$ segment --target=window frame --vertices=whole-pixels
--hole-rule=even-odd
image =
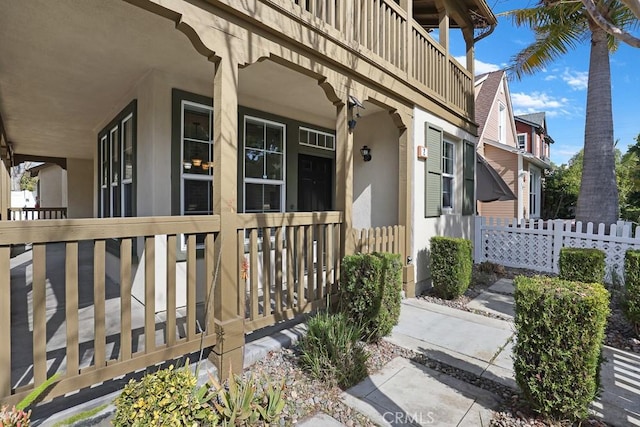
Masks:
[[[542,171],[539,169],[529,165],[529,219],[535,219],[539,218],[541,213],[542,191]],[[534,211],[532,208],[532,204],[536,208]]]
[[[263,118],[256,115],[244,114],[242,124],[243,139],[242,148],[242,178],[243,200],[243,213],[265,213],[265,211],[253,211],[247,212],[247,184],[276,185],[280,186],[280,208],[278,212],[283,213],[286,211],[286,167],[287,160],[286,156],[287,132],[287,127],[286,123],[279,122]],[[245,155],[247,147],[246,139],[247,133],[247,120],[251,120],[263,123],[266,131],[266,125],[273,125],[281,128],[282,132],[282,151],[278,153],[281,157],[282,176],[280,180],[264,178],[246,177],[246,162]],[[269,151],[263,148],[261,151],[266,153]]]
[[[504,144],[506,141],[506,128],[507,124],[506,115],[506,106],[500,102],[498,104],[499,108],[498,129],[498,134],[499,142]]]
[[[137,145],[137,100],[134,99],[109,122],[98,134],[98,171],[99,175],[98,186],[98,218],[116,218],[127,217],[127,207],[130,203],[132,217],[136,217],[136,195],[137,173],[136,167]],[[123,180],[125,165],[124,160],[124,131],[126,122],[129,122],[131,127],[131,139],[130,143],[132,164],[131,178]],[[131,185],[130,200],[125,195],[125,185]],[[117,147],[114,147],[114,135],[117,136]]]
[[[335,133],[331,133],[322,131],[304,126],[298,126],[298,134],[299,144],[303,146],[310,147],[330,151],[336,151],[336,138]],[[326,147],[326,138],[325,141],[325,147],[318,145],[316,136],[316,144],[312,144],[308,142],[306,143],[302,142],[299,137],[301,131],[305,131],[309,133],[312,133],[316,135],[322,135],[326,137],[331,137],[333,141],[332,147]]]
[[[455,197],[456,193],[455,189],[456,167],[456,144],[443,138],[442,149],[442,171],[441,176],[442,180],[441,193],[442,191],[441,209],[445,212],[453,212],[455,208]],[[449,198],[450,204],[446,206],[444,202],[445,189],[445,180],[450,181],[450,187]],[[451,158],[447,157],[447,146],[451,146]],[[451,172],[446,172],[446,167],[448,161],[451,165]]]
[[[526,151],[527,149],[528,138],[528,134],[526,133],[518,133],[516,138],[517,142],[517,149],[522,150]],[[521,144],[520,138],[523,136],[524,140]]]

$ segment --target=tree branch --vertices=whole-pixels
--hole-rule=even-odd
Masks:
[[[621,41],[633,47],[640,48],[640,39],[612,24],[609,20],[604,17],[595,4],[594,0],[581,0],[593,21],[601,28],[605,31]],[[636,16],[638,16],[634,8],[635,6],[640,12],[640,0],[622,0]],[[629,5],[630,2],[634,7]]]
[[[640,0],[620,0],[623,4],[629,8],[636,17],[636,18],[640,19]]]

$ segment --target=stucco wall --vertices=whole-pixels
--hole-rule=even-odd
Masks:
[[[68,207],[67,214],[68,218],[89,218],[93,217],[93,201],[94,197],[93,174],[93,161],[84,159],[73,159],[69,158],[67,161],[67,189]]]
[[[67,207],[67,171],[61,168],[60,166],[54,164],[39,171],[39,195],[40,207]]]
[[[398,224],[399,149],[398,145],[399,137],[399,132],[386,111],[359,118],[354,134],[354,154],[353,165],[354,169],[353,192],[353,227],[357,229],[386,226]],[[372,159],[368,163],[364,161],[359,151],[365,144],[371,149]]]
[[[429,255],[429,239],[434,236],[445,236],[473,238],[474,215],[462,216],[460,209],[462,202],[462,140],[477,141],[476,137],[423,110],[416,108],[414,112],[414,142],[411,151],[414,164],[414,200],[413,225],[414,245],[412,254],[416,270],[416,294],[421,293],[430,286]],[[424,218],[425,170],[426,162],[416,159],[417,145],[425,145],[424,136],[424,129],[426,121],[443,129],[446,140],[456,143],[455,205],[457,208],[451,213],[435,218]]]

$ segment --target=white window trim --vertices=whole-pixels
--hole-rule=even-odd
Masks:
[[[445,207],[441,199],[441,209],[443,213],[451,213],[454,211],[456,204],[455,202],[456,194],[455,188],[456,184],[456,173],[457,169],[456,164],[456,156],[457,158],[456,149],[456,143],[447,140],[443,140],[442,157],[443,162],[441,178],[451,178],[452,185],[451,186],[451,195],[450,193],[451,206],[446,206]],[[451,145],[453,154],[452,161],[452,166],[453,170],[451,174],[444,172],[444,161],[446,152],[445,147],[446,143],[447,144]],[[442,192],[444,192],[444,182],[442,182]],[[442,193],[441,196],[442,199]]]
[[[209,141],[202,140],[184,137],[184,118],[185,106],[190,106],[198,109],[205,110],[210,113],[208,128],[212,130],[213,111],[213,107],[207,105],[185,100],[181,100],[180,133],[180,215],[185,217],[184,202],[185,193],[184,182],[186,180],[203,181],[210,181],[213,188],[213,167],[209,167],[209,175],[185,173],[183,165],[182,165],[184,157],[184,141],[191,141],[209,145],[209,149],[211,150],[211,158],[213,158],[213,131],[209,136]]]
[[[280,212],[285,212],[286,190],[286,124],[250,115],[245,115],[243,118],[243,141],[242,152],[243,202],[243,211],[246,212],[246,183],[254,184],[281,185],[280,200]],[[246,134],[247,120],[252,120],[271,125],[277,126],[282,128],[283,141],[282,144],[282,179],[280,180],[253,178],[246,178],[246,171],[245,153],[246,147]]]
[[[120,192],[121,206],[120,204],[121,217],[125,217],[125,205],[126,201],[124,187],[126,185],[131,185],[133,182],[133,178],[124,179],[125,175],[125,170],[126,166],[124,161],[125,155],[125,146],[123,142],[125,139],[125,124],[133,119],[133,114],[131,113],[121,120],[120,125],[121,132],[120,133],[120,172],[121,188]],[[131,147],[133,151],[133,143],[131,140]],[[132,123],[129,125],[132,126]]]
[[[499,142],[505,144],[506,142],[506,134],[507,120],[506,115],[507,111],[506,110],[506,106],[500,102],[498,104],[498,110],[499,118],[498,128],[499,136],[498,134]]]
[[[335,134],[330,133],[302,126],[299,126],[298,131],[298,136],[301,129],[302,130],[320,135],[328,136],[332,137],[334,142],[332,148],[324,147],[319,146],[314,144],[299,142],[300,145],[307,146],[319,149],[330,151],[336,151],[336,139]]]
[[[528,136],[528,134],[526,133],[518,133],[517,136],[517,142],[518,146],[517,148],[521,150],[527,150]],[[520,144],[520,140],[519,139],[520,137],[524,137],[524,146],[523,148]]]

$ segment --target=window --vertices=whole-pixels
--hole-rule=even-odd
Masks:
[[[299,144],[304,145],[311,146],[328,150],[335,151],[335,136],[332,134],[304,127],[299,127]]]
[[[498,122],[499,130],[498,128],[499,134],[499,142],[501,143],[505,143],[506,139],[506,108],[503,104],[499,104],[499,124]]]
[[[454,205],[454,187],[455,165],[455,147],[453,143],[446,141],[443,142],[442,171],[442,208],[447,209],[453,209]]]
[[[201,215],[212,214],[213,210],[213,138],[212,132],[213,116],[213,110],[210,106],[184,100],[181,103],[181,193],[181,215]]]
[[[530,182],[529,201],[529,218],[540,218],[541,198],[541,174],[540,169],[530,168],[529,173]]]
[[[527,134],[522,133],[517,135],[518,149],[527,151],[526,150],[527,138]]]
[[[245,115],[244,122],[244,158],[243,162],[244,176],[244,211],[248,213],[271,212],[284,212],[285,154],[285,125],[279,123]]]
[[[100,175],[99,206],[99,216],[103,218],[116,217],[130,217],[135,215],[134,203],[135,163],[136,110],[136,101],[134,100],[106,127],[98,134],[99,148],[98,146]]]

